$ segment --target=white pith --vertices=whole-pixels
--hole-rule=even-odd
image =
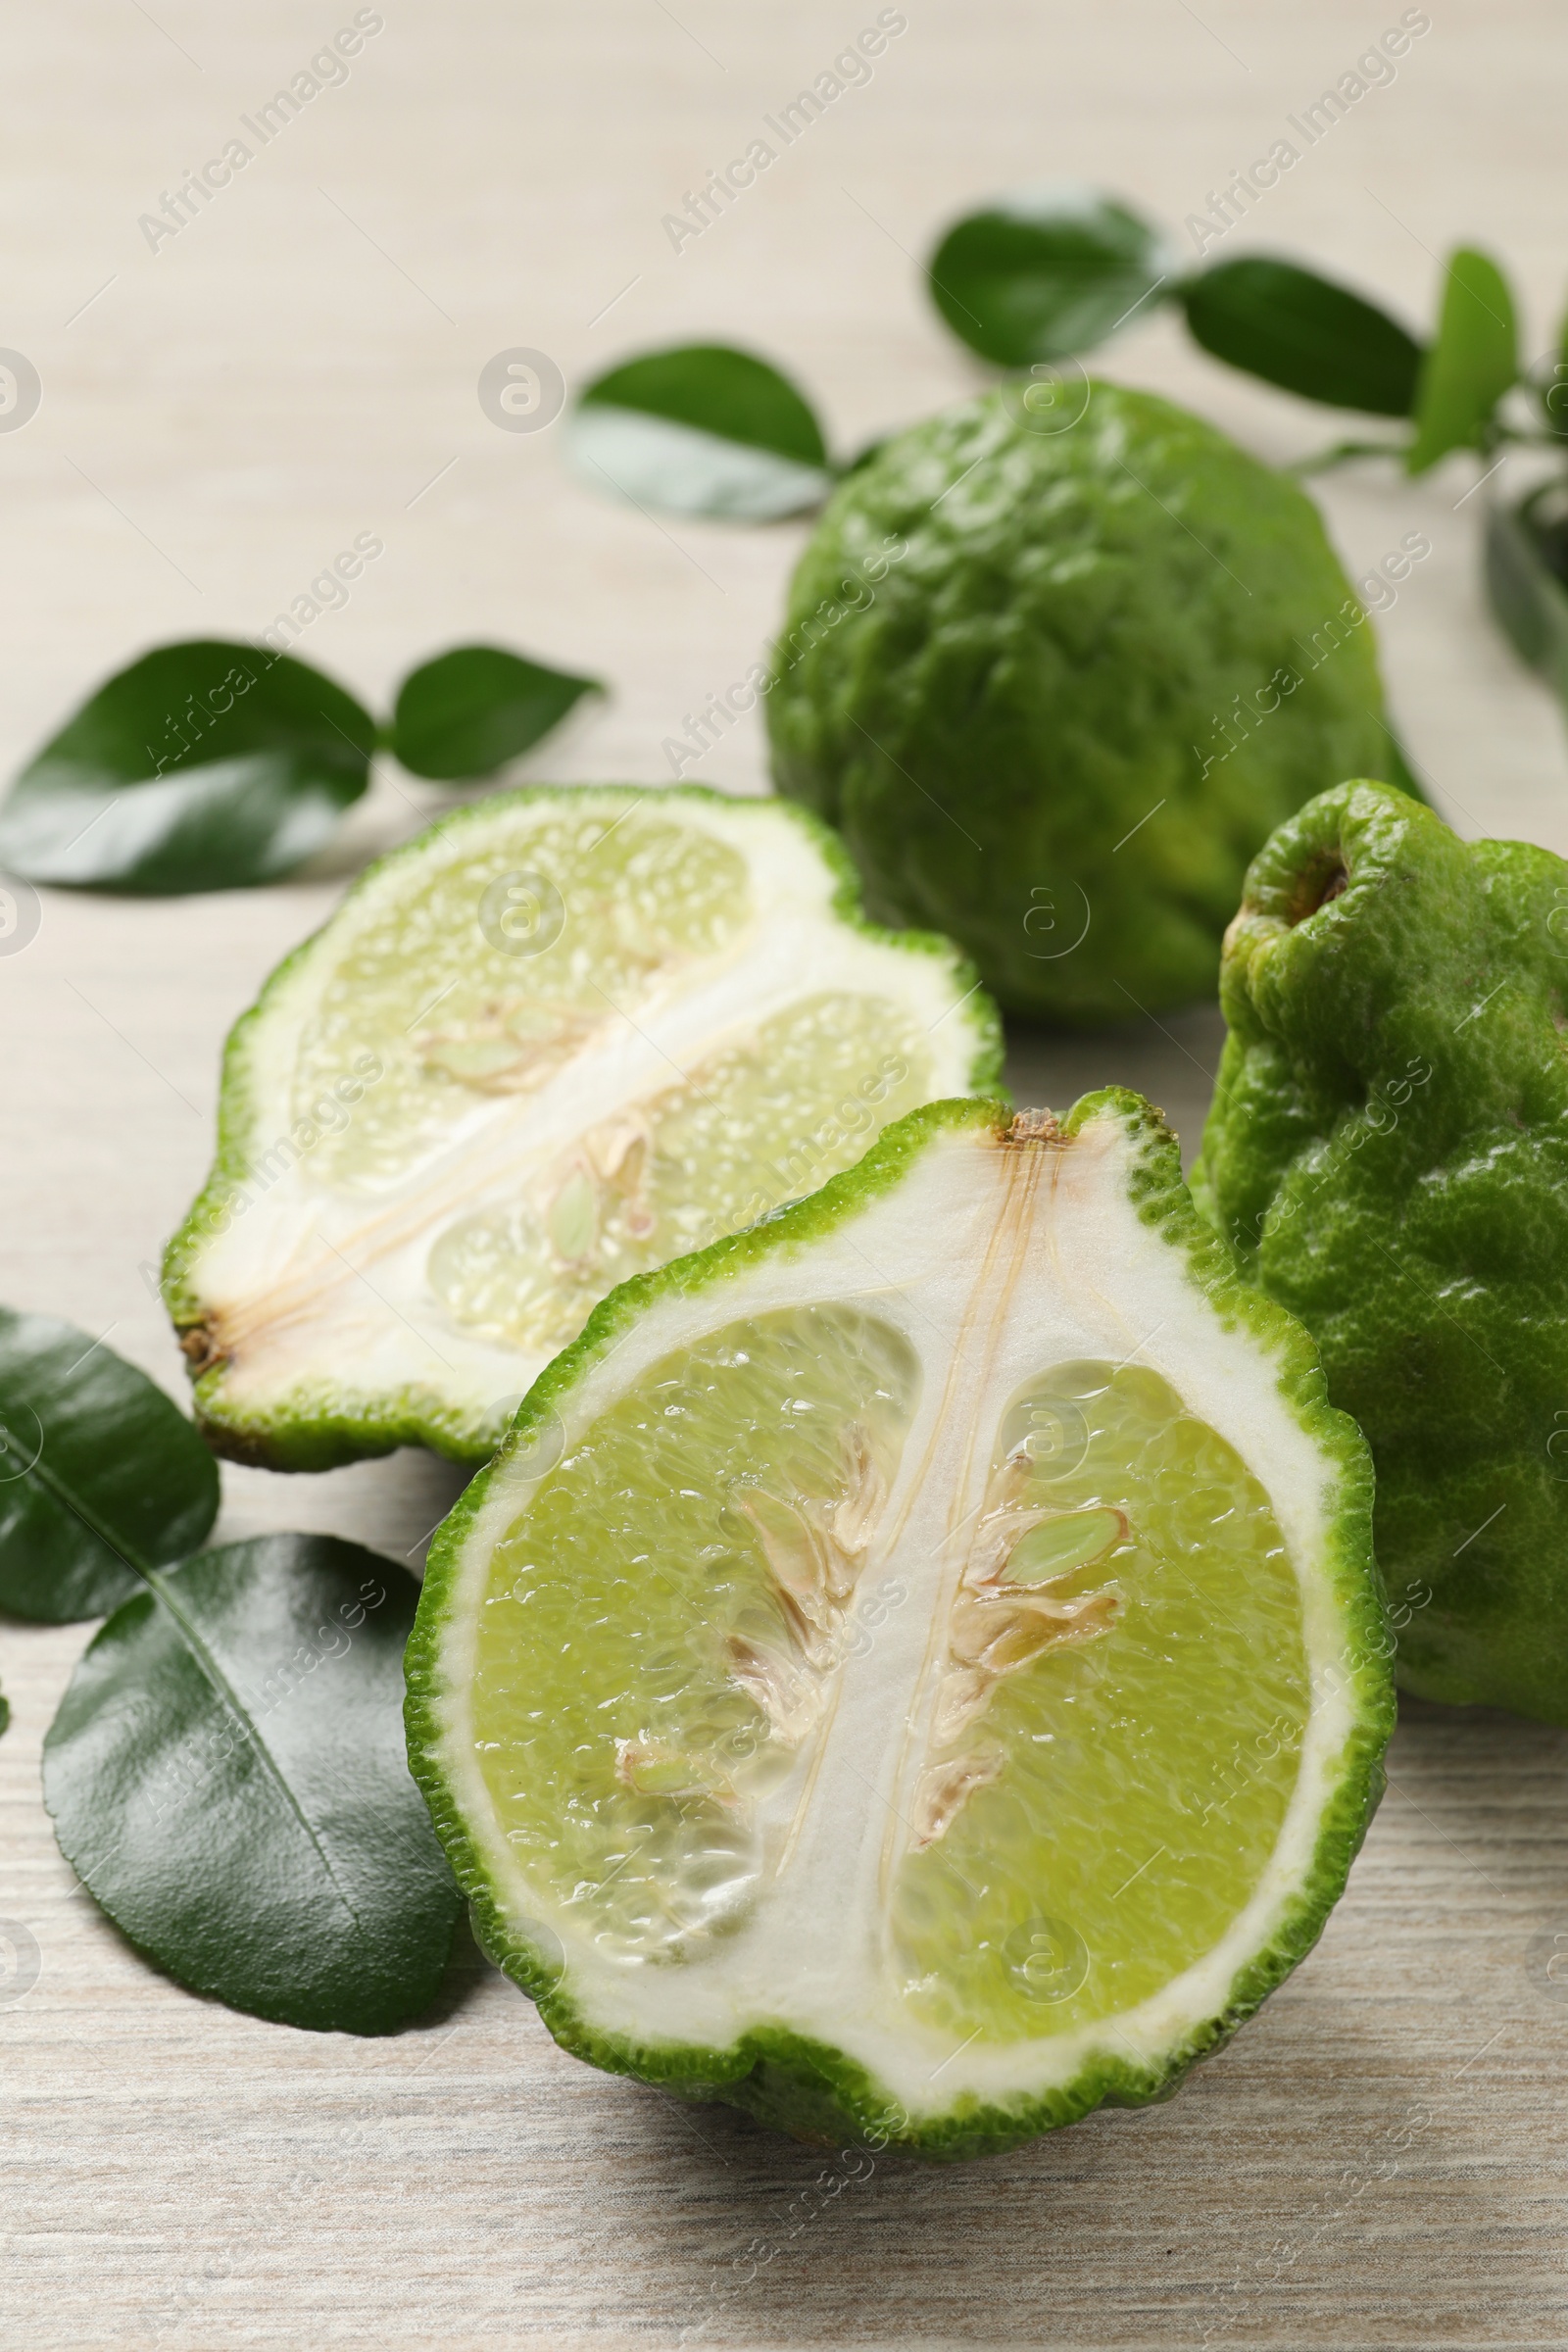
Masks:
[[[292,1094],[302,1040],[333,973],[362,932],[421,876],[418,858],[397,858],[369,877],[277,981],[245,1036],[238,1099],[225,1103],[240,1179],[186,1266],[187,1291],[226,1355],[210,1412],[239,1426],[318,1411],[324,1390],[360,1413],[412,1396],[435,1399],[456,1426],[480,1434],[515,1403],[555,1350],[508,1346],[463,1325],[432,1289],[426,1270],[434,1233],[457,1215],[507,1202],[602,1122],[668,1091],[720,1049],[748,1041],[762,1023],[812,997],[835,990],[892,1000],[925,1035],[931,1056],[928,1098],[968,1092],[980,1034],[954,958],[870,938],[832,909],[841,881],[796,815],[766,802],[723,804],[679,791],[584,788],[568,797],[571,811],[619,817],[641,805],[739,851],[749,865],[753,914],[719,954],[689,958],[609,1018],[533,1092],[491,1095],[454,1088],[453,1116],[441,1142],[404,1180],[368,1195],[322,1181],[306,1155],[262,1186],[243,1172],[268,1163],[296,1117]],[[448,819],[426,854],[435,864],[499,838],[523,858],[532,827],[559,819],[564,795],[511,799],[483,816]]]
[[[782,2028],[845,2052],[919,2120],[947,2113],[964,2094],[1014,2102],[1073,2082],[1093,2058],[1149,2068],[1223,2009],[1239,1970],[1269,1943],[1311,1868],[1323,1809],[1355,1723],[1348,1629],[1322,1564],[1340,1475],[1279,1392],[1280,1363],[1247,1326],[1227,1328],[1194,1283],[1185,1256],[1140,1220],[1128,1191],[1139,1140],[1117,1114],[1104,1112],[1068,1145],[1010,1149],[976,1131],[936,1133],[903,1179],[818,1240],[790,1247],[693,1295],[659,1298],[557,1404],[566,1447],[654,1363],[737,1319],[813,1303],[860,1305],[904,1334],[927,1365],[922,1395],[860,1575],[896,1573],[910,1596],[862,1653],[847,1656],[788,1861],[761,1888],[746,1924],[696,1959],[663,1967],[615,1960],[533,1888],[498,1825],[476,1757],[470,1709],[476,1632],[493,1548],[518,1514],[518,1491],[498,1478],[466,1535],[445,1599],[435,1695],[442,1771],[512,1932],[565,1949],[565,1988],[589,2029],[637,2043],[723,2050],[752,2028]],[[1018,1388],[1054,1364],[1083,1357],[1150,1366],[1237,1451],[1267,1492],[1298,1579],[1312,1696],[1296,1784],[1273,1854],[1248,1902],[1204,1957],[1138,2006],[1072,2032],[1005,2044],[962,2040],[912,2020],[880,1963],[881,1871],[891,1824],[910,1821],[911,1704],[929,1710],[937,1695],[925,1668],[931,1624],[947,1621],[966,1548],[951,1540],[982,1503],[1002,1414]]]

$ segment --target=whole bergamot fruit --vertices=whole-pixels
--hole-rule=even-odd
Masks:
[[[1323,794],[1281,828],[1255,861],[1226,946],[1221,997],[1230,1027],[1194,1189],[1254,1278],[1317,1339],[1334,1403],[1356,1417],[1371,1443],[1377,1473],[1376,1546],[1398,1631],[1398,1675],[1408,1688],[1439,1700],[1494,1704],[1568,1723],[1568,863],[1542,849],[1494,839],[1467,845],[1401,794],[1362,781]]]
[[[933,924],[963,943],[1004,1006],[1079,1025],[1125,1019],[1213,994],[1220,942],[1249,862],[1275,824],[1345,774],[1406,776],[1386,725],[1371,627],[1304,493],[1198,417],[1152,394],[1093,382],[1064,411],[1039,384],[1002,389],[954,409],[891,440],[836,492],[796,571],[766,702],[776,786],[841,827],[879,917]]]

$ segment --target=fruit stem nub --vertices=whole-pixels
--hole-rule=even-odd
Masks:
[[[1067,1140],[1053,1112],[1048,1109],[1039,1108],[1017,1111],[1004,1140],[1009,1146],[1040,1144],[1062,1146]]]
[[[1336,847],[1315,858],[1298,878],[1287,919],[1294,928],[1342,895],[1348,883],[1349,875],[1343,852]]]

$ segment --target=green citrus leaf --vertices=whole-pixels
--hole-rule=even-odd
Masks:
[[[617,367],[586,388],[570,417],[568,444],[573,464],[584,477],[634,502],[675,513],[736,519],[770,520],[819,505],[831,486],[832,473],[819,422],[802,393],[774,368],[745,352],[722,346],[691,345],[651,353]]]
[[[355,699],[309,665],[240,642],[194,641],[160,647],[106,681],[23,771],[0,810],[0,866],[35,881],[155,895],[242,887],[283,875],[321,846],[366,788],[376,730]]]
[[[175,1562],[199,1546],[212,1526],[219,1504],[218,1465],[192,1426],[157,1385],[92,1337],[64,1321],[0,1308],[0,1610],[35,1621],[61,1623],[105,1614],[141,1587],[139,1567]]]
[[[1563,578],[1568,556],[1568,523],[1549,514],[1549,503],[1562,504],[1559,484],[1545,484],[1515,507],[1492,506],[1486,518],[1485,570],[1489,599],[1494,614],[1522,659],[1551,683],[1568,708],[1568,589]]]
[[[1123,206],[1091,189],[1063,186],[1007,196],[956,221],[944,234],[928,265],[928,287],[935,306],[954,333],[983,357],[1004,367],[1022,367],[1078,353],[1102,343],[1130,312],[1149,309],[1149,298],[1167,280],[1168,264],[1158,231]]]
[[[1179,292],[1193,336],[1211,356],[1313,402],[1379,415],[1404,416],[1411,413],[1422,357],[1421,346],[1389,314],[1344,287],[1295,265],[1258,256],[1220,263],[1185,281]]]
[[[1405,459],[1408,472],[1419,475],[1454,448],[1480,446],[1495,405],[1519,376],[1516,310],[1511,292],[1497,266],[1478,250],[1459,248],[1449,259],[1437,337],[1422,367],[1415,407],[1417,433]]]
[[[186,1986],[258,2016],[317,2031],[387,2033],[429,2005],[449,1953],[460,1899],[407,1765],[402,1717],[403,1648],[414,1618],[416,1588],[399,1568],[359,1546],[323,1536],[279,1535],[231,1545],[153,1576],[102,1628],[78,1664],[44,1744],[44,1792],[63,1851],[103,1909],[145,1955]]]
[[[416,775],[456,781],[489,775],[525,752],[557,725],[584,694],[602,690],[599,680],[561,671],[501,648],[474,645],[456,648],[418,666],[405,678],[397,697],[390,747],[401,763]]]

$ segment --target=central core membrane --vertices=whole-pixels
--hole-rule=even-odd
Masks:
[[[544,1913],[628,1966],[712,1967],[773,1898],[808,1908],[812,1811],[827,1744],[875,1705],[901,1761],[882,1835],[868,1961],[890,2003],[936,2030],[997,2041],[1036,2038],[1128,2009],[1212,1947],[1254,1889],[1277,1840],[1296,1777],[1308,1697],[1298,1584],[1267,1497],[1232,1448],[1152,1371],[1081,1361],[1047,1366],[1012,1397],[993,1434],[980,1509],[938,1514],[958,1531],[937,1549],[900,1538],[913,1513],[894,1494],[924,1385],[916,1347],[885,1320],[852,1307],[816,1304],[739,1321],[644,1372],[537,1487],[518,1487],[517,1515],[494,1553],[479,1633],[473,1706],[477,1756],[502,1828]],[[906,1690],[891,1692],[874,1652],[908,1609],[930,1630]]]

